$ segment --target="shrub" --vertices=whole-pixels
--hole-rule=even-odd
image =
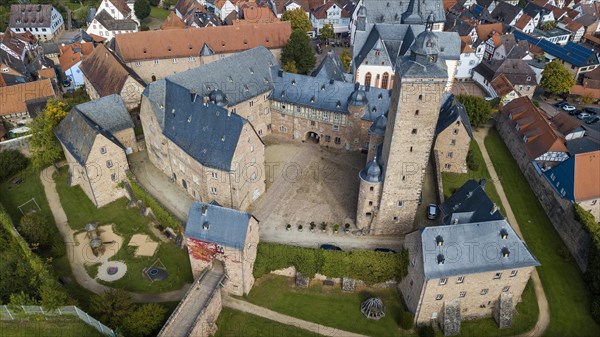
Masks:
[[[469,149],[467,155],[466,159],[467,165],[469,170],[474,171],[478,171],[479,167],[479,163],[475,160],[473,151]]]
[[[16,150],[8,150],[0,152],[0,182],[3,181],[13,175],[26,168],[28,164],[28,160],[23,154]]]
[[[584,275],[589,288],[593,296],[591,311],[592,317],[600,324],[600,227],[596,222],[594,216],[577,204],[574,204],[574,211],[575,219],[581,223],[584,228],[590,235],[592,243],[588,253],[588,264],[586,273]]]
[[[400,318],[399,324],[401,328],[405,330],[409,330],[413,328],[414,324],[414,315],[411,313],[406,311],[401,313]]]
[[[140,26],[140,31],[149,31],[150,29],[148,25],[142,23]]]
[[[435,337],[435,331],[433,327],[429,325],[424,325],[426,326],[423,326],[418,329],[418,333],[419,337]]]
[[[160,0],[149,0],[151,6],[156,7],[160,4]]]
[[[45,248],[50,247],[53,242],[53,237],[55,233],[56,227],[48,222],[45,217],[37,213],[33,213],[23,216],[20,221],[19,228],[20,234],[26,239],[29,244],[39,244],[40,247]]]

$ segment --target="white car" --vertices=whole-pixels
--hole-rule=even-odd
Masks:
[[[585,112],[583,112],[577,115],[577,117],[578,119],[583,120],[587,118],[588,117],[590,117],[590,114]]]
[[[575,106],[567,105],[569,104],[562,106],[562,109],[567,112],[576,110],[576,107]]]

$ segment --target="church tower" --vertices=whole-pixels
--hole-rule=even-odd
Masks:
[[[373,162],[381,164],[381,177],[378,182],[374,179],[365,179],[368,169],[373,170],[374,163],[370,162],[362,174],[362,180],[374,180],[368,184],[361,184],[359,194],[359,206],[357,210],[357,227],[366,229],[371,235],[387,235],[404,234],[413,230],[416,212],[423,183],[425,170],[429,159],[434,137],[436,123],[438,119],[441,100],[448,77],[445,61],[438,59],[439,51],[438,37],[431,30],[431,23],[429,23],[427,29],[417,36],[411,48],[410,55],[398,60],[396,67],[393,91],[383,141],[378,150],[377,159]],[[363,186],[373,192],[378,189],[368,185],[375,183],[382,185],[377,199],[372,204],[378,205],[377,209],[364,214],[358,214],[358,211],[364,210],[365,200],[361,200],[363,196],[370,194],[362,191]]]

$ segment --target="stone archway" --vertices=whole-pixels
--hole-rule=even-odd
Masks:
[[[305,139],[306,141],[317,144],[320,142],[320,135],[315,132],[311,131],[310,131],[306,133]]]

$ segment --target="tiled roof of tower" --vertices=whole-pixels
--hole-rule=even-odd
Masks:
[[[202,47],[206,42],[216,54],[238,52],[261,46],[268,48],[282,48],[287,42],[291,34],[291,27],[289,22],[275,22],[277,23],[227,26],[206,27],[202,29],[175,29],[164,31],[147,31],[128,34],[118,34],[115,38],[115,49],[118,55],[126,62],[141,60],[147,60],[171,58],[197,57]]]
[[[91,101],[77,105],[74,108],[83,114],[102,129],[112,133],[129,128],[133,128],[134,126],[128,111],[122,98],[120,95],[113,94]]]
[[[244,248],[249,222],[252,216],[248,213],[207,203],[199,202],[194,202],[189,210],[188,219],[185,230],[186,237],[242,250]]]
[[[421,241],[423,252],[424,277],[428,280],[453,276],[514,269],[528,267],[535,267],[540,265],[523,241],[517,234],[506,220],[487,221],[489,222],[459,224],[427,227],[420,229]],[[449,244],[455,247],[470,247],[469,253],[444,256],[448,251],[445,245]],[[497,247],[495,256],[491,256],[486,247]]]
[[[399,23],[403,22],[403,15],[412,7],[413,12],[421,17],[424,24],[431,13],[433,22],[445,22],[445,12],[442,0],[411,0],[407,1],[393,0],[386,1],[378,0],[364,0],[363,4],[367,10],[367,21],[370,23]]]

